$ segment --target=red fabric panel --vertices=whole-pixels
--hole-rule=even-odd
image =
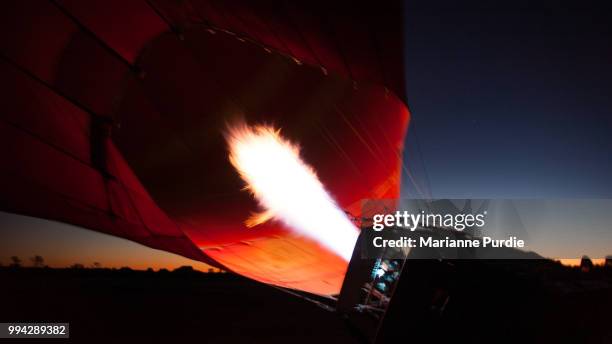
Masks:
[[[162,12],[165,17],[178,27],[185,28],[204,22],[248,37],[262,44],[311,64],[321,64],[328,70],[356,80],[382,84],[395,92],[401,99],[405,99],[402,9],[402,3],[398,1],[388,1],[383,4],[365,3],[355,3],[347,1],[331,2],[320,1],[298,2],[277,1],[273,0],[253,2],[236,0],[229,1],[209,0],[193,0],[182,2],[178,5],[167,0],[155,0],[151,3]]]
[[[2,165],[3,172],[50,191],[68,199],[77,200],[89,207],[103,211],[107,211],[108,200],[106,198],[103,179],[98,172],[90,166],[67,155],[60,150],[33,137],[23,129],[12,126],[3,121],[0,128],[1,143],[4,148],[3,158],[12,163]],[[12,149],[16,146],[20,149]]]
[[[0,99],[0,107],[3,109],[1,119],[21,128],[36,137],[48,142],[52,145],[59,147],[67,153],[86,163],[90,163],[89,135],[90,117],[65,99],[55,95],[42,85],[28,77],[7,63],[0,61],[0,79],[3,85],[2,89],[3,95]]]
[[[223,27],[221,28],[226,29],[238,34],[243,35],[249,36],[253,39],[257,40],[260,39],[257,34],[255,30],[249,27],[247,23],[236,11],[235,6],[244,6],[243,3],[232,4],[231,0],[230,1],[218,0],[206,0],[215,8],[220,12],[223,17],[227,27]],[[278,45],[277,49],[282,49],[282,47]]]
[[[288,55],[295,56],[295,52],[291,50],[287,41],[282,39],[283,32],[274,27],[276,22],[276,18],[272,17],[271,13],[258,10],[264,2],[250,2],[246,3],[238,0],[226,1],[221,2],[223,7],[227,9],[228,15],[235,18],[243,24],[242,30],[242,34],[253,38],[257,41],[276,50]]]
[[[200,1],[190,1],[191,6],[201,19],[207,22],[207,24],[213,25],[217,27],[223,28],[227,28],[229,25],[223,13],[212,4],[212,1],[206,0]]]
[[[318,59],[328,70],[336,72],[344,76],[350,76],[350,71],[348,70],[343,57],[336,44],[333,37],[323,29],[325,25],[322,20],[321,16],[311,10],[304,10],[294,3],[286,2],[283,7],[288,19],[294,24],[301,35],[318,58]]]
[[[260,16],[274,34],[282,42],[282,46],[286,47],[292,56],[296,57],[302,61],[314,65],[319,65],[320,62],[308,43],[297,29],[297,28],[285,12],[284,8],[285,4],[275,4],[270,2],[263,1],[259,2],[252,2],[248,4],[253,7],[253,12]]]
[[[59,91],[79,102],[98,114],[107,116],[111,111],[115,92],[121,88],[121,84],[128,70],[127,66],[105,48],[91,35],[83,31],[54,4],[42,1],[15,2],[0,14],[3,18],[0,22],[0,44],[2,44],[2,51],[8,58],[47,83],[56,86]]]
[[[91,145],[89,135],[90,115],[50,89],[10,64],[3,62],[0,66],[0,87],[7,96],[0,98],[0,105],[3,109],[0,118],[0,144],[3,149],[2,154],[8,163],[0,165],[0,172],[3,188],[0,206],[5,210],[58,220],[82,226],[137,241],[154,247],[218,265],[202,254],[184,234],[156,205],[131,171],[111,141],[106,141],[109,172],[115,177],[106,178],[100,171],[91,165],[90,156]]]
[[[160,0],[148,1],[151,5],[162,18],[169,22],[172,27],[176,29],[182,30],[194,23],[199,23],[203,20],[197,10],[192,6],[190,1]]]
[[[377,29],[372,30],[372,37],[375,43],[374,49],[382,67],[381,71],[384,78],[384,85],[394,93],[400,99],[404,101],[406,100],[405,70],[404,65],[406,63],[404,53],[404,30],[402,20],[403,11],[401,2],[389,2],[387,7],[381,8],[377,8],[375,13],[367,17],[367,21],[365,25]]]
[[[23,1],[11,1],[3,3],[0,13],[0,46],[4,54],[14,61],[19,61],[20,65],[47,82],[52,83],[55,79],[57,68],[60,63],[64,49],[70,43],[73,34],[77,31],[77,27],[70,19],[66,17],[51,2],[36,0],[25,0]]]
[[[0,169],[0,186],[3,191],[0,195],[0,206],[2,210],[78,225],[85,228],[97,230],[108,234],[127,238],[127,234],[117,219],[111,219],[106,212],[89,206],[77,200],[69,199],[63,195],[42,187],[32,182],[23,171],[18,175],[10,173],[4,169]],[[0,124],[0,128],[4,128],[4,124]]]
[[[73,35],[72,39],[65,49],[59,64],[54,86],[61,92],[74,99],[98,115],[108,116],[112,113],[114,99],[118,91],[122,89],[122,84],[129,72],[128,66],[98,43],[92,36],[82,31],[80,31]]]
[[[112,167],[110,171],[117,173],[118,181],[110,184],[111,198],[113,209],[117,209],[117,213],[130,222],[138,223],[145,226],[147,233],[155,236],[174,237],[180,237],[184,235],[175,222],[170,219],[155,203],[140,183],[135,178],[121,155],[112,144],[109,143],[109,154],[108,158]],[[133,175],[123,180],[126,174]]]
[[[377,51],[372,42],[372,35],[376,28],[364,23],[361,25],[353,25],[354,18],[343,15],[345,10],[339,3],[334,6],[332,2],[329,6],[333,8],[325,17],[328,24],[329,35],[334,39],[341,52],[343,58],[347,66],[350,70],[350,75],[356,80],[361,80],[381,85],[384,84],[382,76],[382,66],[376,56]],[[361,4],[355,4],[351,9],[364,21],[369,20],[369,16],[366,9]]]
[[[107,45],[114,50],[130,63],[134,63],[144,46],[156,36],[170,29],[167,25],[144,0],[93,0],[86,1],[76,0],[62,0],[58,3]]]

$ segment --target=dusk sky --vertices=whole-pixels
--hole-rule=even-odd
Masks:
[[[435,198],[612,198],[612,158],[612,115],[612,27],[608,21],[610,14],[606,9],[570,7],[552,8],[541,3],[537,9],[528,9],[516,2],[499,9],[474,4],[442,10],[425,1],[410,1],[405,11],[405,41],[407,97],[413,120],[407,134],[405,160],[422,188]],[[7,264],[11,255],[20,255],[24,261],[34,254],[42,254],[51,265],[64,266],[79,263],[90,265],[96,260],[104,265],[117,267],[127,265],[138,268],[189,265],[206,270],[206,265],[106,235],[49,221],[31,219],[0,212],[0,262]],[[404,176],[403,197],[419,197],[408,179]]]
[[[612,196],[612,160],[610,154],[612,147],[612,63],[612,45],[609,9],[581,2],[568,6],[559,2],[531,2],[529,10],[520,2],[512,2],[499,8],[495,2],[462,2],[444,10],[427,1],[409,1],[405,13],[405,38],[407,97],[412,116],[405,159],[413,168],[420,182],[427,185],[425,173],[429,179],[428,187],[435,198],[608,198]],[[405,182],[404,196],[415,196],[413,188]]]
[[[45,260],[45,264],[54,267],[64,267],[79,263],[89,268],[96,262],[102,266],[111,268],[130,267],[136,269],[146,269],[150,267],[156,270],[162,268],[172,269],[187,265],[206,272],[210,267],[206,264],[164,251],[156,250],[128,240],[82,228],[58,222],[7,213],[0,211],[0,264],[7,265],[11,263],[10,257],[15,255],[21,259],[24,266],[29,266],[33,263],[29,259],[35,255],[41,255]]]

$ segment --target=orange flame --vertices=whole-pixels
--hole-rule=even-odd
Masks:
[[[247,227],[252,227],[273,219],[280,220],[291,229],[316,241],[347,260],[351,257],[358,231],[338,206],[319,180],[314,169],[303,161],[300,156],[300,148],[282,136],[280,130],[264,125],[250,126],[242,123],[229,128],[226,138],[229,148],[229,159],[247,185],[246,189],[250,191],[264,211],[252,214],[245,222]]]

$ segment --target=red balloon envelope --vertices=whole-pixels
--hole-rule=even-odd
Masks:
[[[0,204],[3,210],[58,220],[115,235],[221,267],[266,283],[325,295],[338,294],[348,263],[315,240],[297,234],[281,221],[269,221],[249,229],[243,223],[259,206],[230,162],[223,132],[236,120],[279,127],[284,138],[299,145],[302,160],[314,169],[319,179],[341,208],[358,216],[361,199],[398,197],[399,193],[401,151],[409,116],[404,99],[400,5],[396,4],[374,5],[307,3],[231,1],[18,1],[2,4],[0,36],[1,61],[0,140],[3,152]]]

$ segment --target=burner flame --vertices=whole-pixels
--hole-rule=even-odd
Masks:
[[[229,160],[246,184],[246,188],[258,202],[263,211],[254,214],[245,221],[246,227],[252,227],[274,219],[281,222],[294,232],[314,240],[346,260],[350,260],[359,231],[339,207],[318,178],[314,169],[301,159],[299,146],[282,137],[279,129],[262,125],[250,126],[241,123],[230,127],[226,135],[229,151]]]

